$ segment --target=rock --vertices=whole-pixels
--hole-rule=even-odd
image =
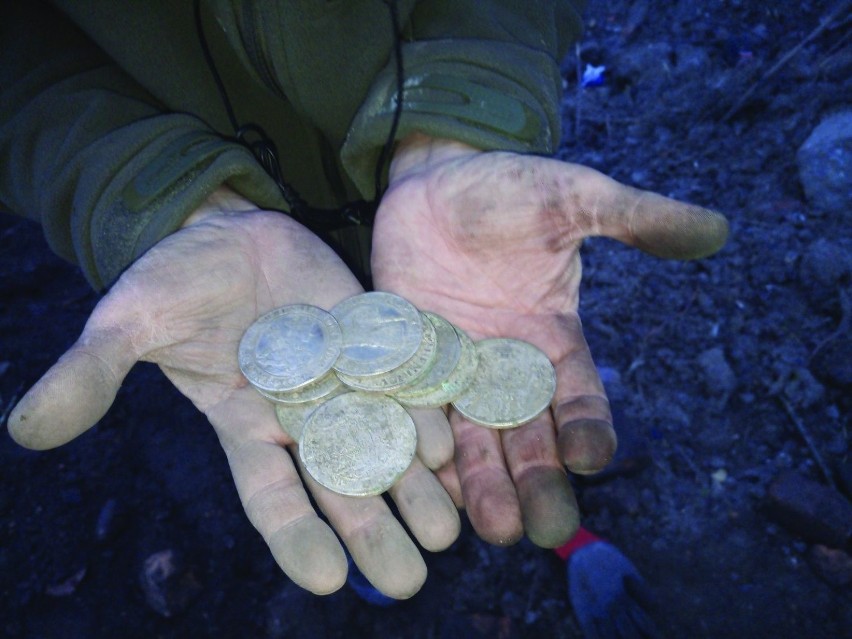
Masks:
[[[75,592],[85,576],[87,571],[86,567],[84,566],[61,582],[48,586],[45,591],[46,594],[53,597],[62,597],[69,596]]]
[[[804,408],[808,408],[820,402],[824,396],[825,392],[824,388],[806,368],[802,367],[796,367],[789,370],[783,382],[783,394],[795,405]]]
[[[111,498],[106,501],[101,509],[96,523],[95,534],[97,541],[101,542],[105,542],[114,538],[126,524],[127,514],[125,508],[121,507],[115,498]]]
[[[201,586],[193,573],[185,564],[177,552],[171,549],[167,549],[152,554],[145,561],[139,578],[146,602],[152,610],[163,617],[170,618],[184,611],[201,590]]]
[[[825,213],[847,218],[852,217],[852,140],[852,110],[846,110],[827,117],[818,125],[797,152],[797,159],[800,181],[810,204],[815,208]]]
[[[811,303],[821,310],[830,312],[838,306],[838,289],[852,281],[852,240],[845,238],[820,238],[809,245],[803,254],[799,268],[799,279]]]
[[[816,574],[828,584],[837,588],[845,588],[852,585],[852,556],[842,550],[830,548],[818,543],[810,549],[807,558],[809,564]]]
[[[829,342],[817,351],[812,360],[810,366],[815,375],[828,384],[842,388],[852,388],[852,336],[842,336]]]
[[[807,479],[792,471],[786,471],[777,477],[769,487],[768,514],[793,533],[810,542],[822,544],[836,548],[845,548],[852,539],[852,505],[842,494],[831,488]]]
[[[698,356],[698,363],[703,373],[705,386],[711,394],[722,398],[722,406],[726,403],[727,399],[737,386],[737,379],[733,370],[727,361],[722,348],[717,347],[705,351]]]

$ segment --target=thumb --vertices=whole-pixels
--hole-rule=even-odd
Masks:
[[[127,337],[119,331],[91,330],[87,327],[80,338],[45,374],[24,396],[9,416],[8,429],[13,439],[22,446],[38,450],[54,448],[70,441],[87,430],[100,420],[112,404],[123,380],[136,361],[136,357]]]
[[[729,223],[720,213],[653,193],[624,185],[592,169],[576,165],[569,165],[573,173],[572,180],[579,195],[578,202],[585,213],[588,224],[585,234],[607,236],[661,258],[680,259],[696,259],[708,256],[720,250],[727,240]]]

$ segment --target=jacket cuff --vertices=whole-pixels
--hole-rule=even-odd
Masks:
[[[435,137],[450,138],[484,150],[506,150],[520,152],[553,153],[560,139],[561,78],[557,62],[547,53],[526,47],[502,42],[438,41],[406,43],[403,47],[404,82],[402,115],[396,137],[397,141],[416,131]],[[341,155],[345,169],[365,199],[373,197],[375,168],[392,125],[396,105],[397,83],[395,63],[392,59],[378,77],[354,119],[343,145]]]
[[[285,204],[276,185],[247,149],[196,127],[177,126],[165,131],[129,157],[124,165],[93,202],[75,201],[74,210],[92,210],[90,224],[73,224],[75,249],[86,277],[95,288],[104,288],[113,282],[129,265],[160,240],[179,229],[186,218],[218,187],[225,184],[262,208],[281,209]],[[81,188],[81,193],[92,192]]]

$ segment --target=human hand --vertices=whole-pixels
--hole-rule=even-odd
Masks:
[[[525,340],[545,351],[557,369],[557,387],[551,410],[521,428],[498,431],[475,425],[449,411],[456,444],[455,463],[440,474],[451,493],[461,493],[474,528],[483,539],[500,545],[515,542],[525,533],[539,546],[556,547],[573,535],[579,524],[576,502],[562,463],[574,473],[586,474],[600,470],[611,460],[617,443],[608,402],[585,341],[577,308],[581,269],[579,249],[584,237],[604,235],[665,258],[689,259],[709,255],[723,246],[728,225],[720,214],[620,184],[592,169],[542,157],[500,152],[482,153],[464,144],[414,135],[400,143],[391,168],[390,183],[377,214],[373,237],[372,271],[376,288],[404,296],[421,309],[438,313],[468,332],[474,340],[502,336]]]
[[[568,588],[573,610],[586,639],[629,639],[652,638],[662,635],[647,611],[653,602],[653,596],[635,566],[612,544],[598,539],[575,550],[567,560]]]
[[[130,267],[95,308],[78,340],[21,400],[9,417],[8,429],[15,440],[28,448],[47,449],[64,444],[87,430],[106,413],[129,369],[139,360],[157,363],[168,377],[210,420],[225,452],[246,514],[265,539],[281,568],[299,585],[315,593],[331,593],[345,582],[348,561],[333,531],[314,511],[294,463],[295,444],[279,427],[272,404],[260,396],[241,375],[237,360],[238,344],[245,330],[261,314],[288,303],[307,303],[328,309],[342,299],[362,291],[356,279],[329,248],[305,228],[282,214],[264,211],[223,188],[186,222],[183,229],[162,240]],[[427,570],[418,550],[381,497],[359,498],[340,496],[320,486],[306,474],[303,481],[365,575],[380,591],[397,598],[409,597],[421,588]],[[439,419],[426,411],[413,415],[418,428],[418,457],[390,492],[411,532],[425,549],[440,550],[452,543],[459,531],[458,513],[449,496],[419,458],[436,467],[451,458],[452,436],[439,430],[443,414],[437,409]]]

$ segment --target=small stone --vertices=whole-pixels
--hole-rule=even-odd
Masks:
[[[184,611],[201,590],[201,586],[192,572],[185,566],[183,561],[173,549],[166,549],[150,555],[145,561],[140,577],[140,581],[146,602],[152,610],[163,617],[170,618]]]
[[[799,168],[799,177],[808,200],[813,207],[826,213],[836,215],[840,218],[849,217],[852,203],[852,110],[846,110],[827,117],[818,125],[797,152],[797,161]]]
[[[104,542],[114,538],[124,524],[126,519],[124,510],[119,505],[118,500],[111,498],[106,501],[101,509],[96,523],[95,534],[97,541]]]
[[[46,594],[53,597],[64,597],[69,596],[75,592],[85,576],[87,571],[86,567],[84,566],[61,582],[47,587],[45,591]]]
[[[784,395],[795,405],[805,408],[811,407],[821,401],[825,393],[825,389],[810,372],[807,368],[802,367],[798,367],[790,370],[788,376],[784,381],[783,388]]]
[[[852,557],[842,550],[830,548],[820,544],[816,544],[811,548],[807,558],[810,566],[818,576],[831,586],[838,588],[845,588],[852,584]]]
[[[705,351],[698,356],[698,363],[703,373],[705,385],[710,393],[723,399],[722,404],[726,403],[727,399],[737,386],[737,380],[736,375],[727,360],[722,348],[717,347]]]
[[[839,307],[839,291],[845,282],[852,281],[852,240],[845,238],[821,238],[812,242],[805,250],[799,266],[799,280],[810,302],[823,312],[835,312]]]
[[[809,542],[824,544],[831,547],[844,548],[852,539],[852,505],[842,494],[831,488],[807,479],[794,471],[786,471],[777,477],[769,487],[767,510],[769,515],[794,534]]]
[[[815,375],[827,384],[842,388],[852,388],[852,336],[841,336],[827,343],[816,352],[810,364],[811,369]]]

